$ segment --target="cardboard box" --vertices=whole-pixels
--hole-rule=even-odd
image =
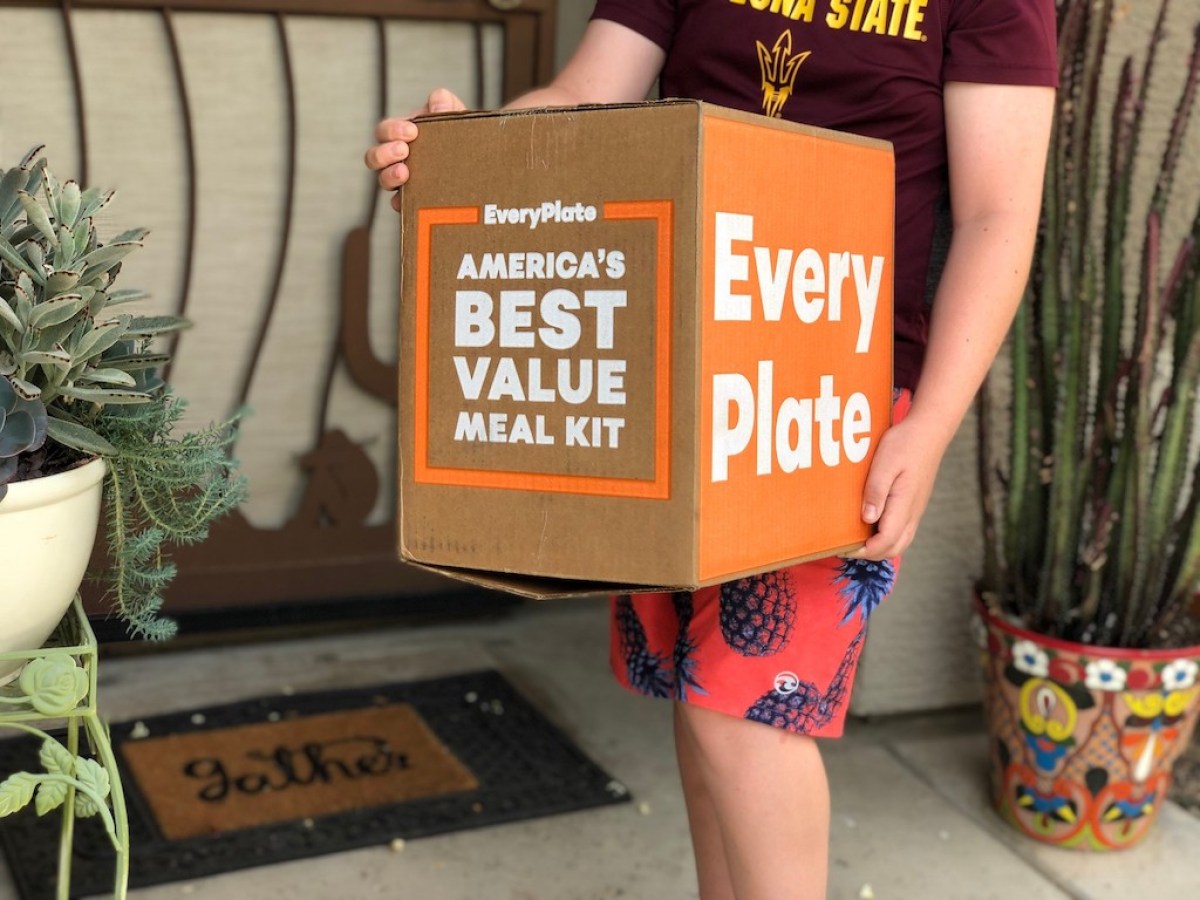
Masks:
[[[415,177],[403,191],[403,295],[400,343],[400,551],[407,561],[462,570],[493,586],[524,585],[527,593],[583,592],[593,585],[569,583],[541,591],[538,579],[494,577],[494,572],[640,587],[694,587],[858,547],[870,533],[859,517],[867,467],[891,409],[894,168],[890,144],[683,101],[434,117],[423,121],[409,161]]]

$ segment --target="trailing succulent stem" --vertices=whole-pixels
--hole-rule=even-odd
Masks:
[[[1011,431],[1001,440],[989,415],[980,417],[981,481],[988,552],[984,590],[1029,627],[1052,636],[1113,646],[1156,646],[1170,640],[1171,628],[1186,617],[1200,582],[1200,482],[1197,471],[1197,409],[1200,398],[1200,208],[1188,233],[1176,244],[1163,233],[1179,163],[1200,87],[1200,26],[1196,32],[1145,220],[1134,228],[1131,196],[1149,89],[1165,30],[1171,0],[1162,0],[1140,75],[1130,59],[1121,68],[1110,110],[1102,110],[1100,89],[1115,0],[1058,0],[1061,90],[1046,176],[1042,222],[1030,285],[1013,331]],[[1104,118],[1110,122],[1105,161],[1098,126]]]
[[[222,423],[176,438],[171,435],[185,405],[164,388],[150,402],[98,418],[96,430],[117,449],[107,457],[109,475],[105,488],[106,527],[110,557],[109,598],[133,634],[154,639],[171,637],[176,629],[173,621],[159,617],[165,587],[175,576],[175,566],[165,559],[165,546],[194,544],[206,538],[211,523],[231,511],[246,498],[246,483],[228,452],[237,435],[232,423]]]

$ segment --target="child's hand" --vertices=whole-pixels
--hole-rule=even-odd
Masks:
[[[932,437],[911,415],[885,432],[875,453],[864,492],[862,517],[865,522],[878,525],[878,530],[860,550],[845,555],[850,558],[882,560],[902,555],[914,538],[930,498],[938,470],[946,448],[944,442]]]
[[[394,191],[407,182],[411,174],[405,162],[409,155],[409,144],[418,137],[418,127],[410,120],[415,116],[431,113],[460,111],[466,109],[465,104],[449,90],[441,88],[431,93],[424,107],[407,117],[383,119],[377,127],[376,136],[378,143],[369,149],[365,155],[365,162],[368,168],[377,173],[380,186],[385,189]],[[394,195],[391,202],[394,209],[399,210],[399,195]]]

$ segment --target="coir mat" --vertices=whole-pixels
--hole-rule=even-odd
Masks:
[[[490,670],[425,681],[386,684],[360,689],[269,697],[115,724],[110,727],[129,812],[132,851],[130,885],[136,887],[196,878],[226,871],[592,807],[627,800],[627,790],[594,764],[498,673]],[[51,900],[55,895],[60,823],[54,812],[41,819],[30,809],[0,821],[0,840],[22,900]],[[78,821],[73,850],[72,895],[85,896],[110,892],[114,865],[111,845],[95,819]],[[0,773],[39,769],[36,740],[0,740]]]

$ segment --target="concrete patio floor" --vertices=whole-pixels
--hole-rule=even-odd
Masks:
[[[604,600],[587,599],[513,609],[452,624],[388,624],[357,632],[106,658],[101,666],[100,700],[107,718],[118,721],[282,691],[318,690],[430,677],[488,667],[496,668],[634,795],[628,804],[409,841],[399,850],[384,846],[133,891],[135,900],[355,900],[380,897],[408,900],[686,900],[697,897],[683,803],[674,768],[669,704],[632,696],[615,685],[607,670],[607,624]],[[1071,898],[1160,900],[1200,896],[1200,820],[1168,803],[1150,840],[1136,851],[1105,857],[1040,847],[1012,831],[987,806],[979,711],[969,710],[853,723],[845,740],[823,745],[833,796],[830,900],[986,900]],[[17,900],[6,871],[0,867],[0,900]]]

